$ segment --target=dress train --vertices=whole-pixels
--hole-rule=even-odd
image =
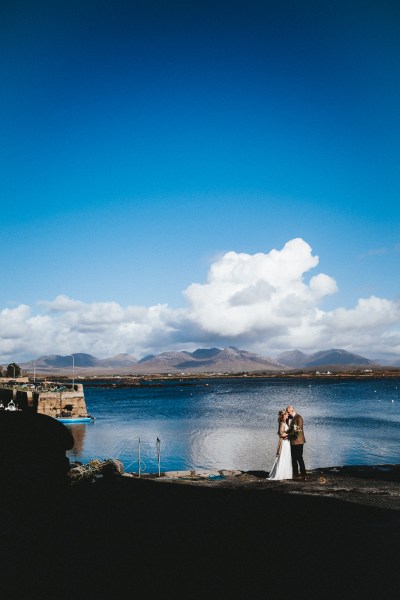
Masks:
[[[291,452],[291,445],[289,439],[282,439],[282,441],[279,455],[277,455],[273,464],[270,472],[267,480],[276,480],[293,479],[293,472]],[[287,431],[287,427],[285,424],[285,430]]]

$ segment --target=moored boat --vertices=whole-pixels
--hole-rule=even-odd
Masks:
[[[86,416],[88,417],[57,417],[57,420],[62,423],[67,424],[71,424],[88,423],[94,421],[95,418],[91,416]]]

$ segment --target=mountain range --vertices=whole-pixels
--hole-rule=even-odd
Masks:
[[[354,354],[342,349],[329,349],[331,350],[321,351],[311,354],[307,354],[297,350],[284,352],[278,355],[277,360],[288,367],[295,368],[308,368],[324,366],[359,366],[364,365],[366,366],[377,365],[377,363],[357,354]]]
[[[76,375],[144,374],[167,373],[199,373],[203,372],[224,373],[264,371],[285,371],[295,369],[311,369],[319,367],[342,368],[348,368],[358,366],[377,366],[377,363],[359,355],[354,354],[341,349],[332,349],[309,354],[296,350],[281,353],[277,358],[266,357],[233,347],[227,347],[223,349],[215,348],[200,348],[192,352],[185,351],[175,352],[164,352],[157,355],[149,355],[139,359],[129,354],[120,354],[104,359],[100,359],[90,354],[82,353],[73,354],[73,361],[71,355],[45,355],[20,365],[23,371],[33,372],[33,362],[37,374],[70,374],[73,367]]]

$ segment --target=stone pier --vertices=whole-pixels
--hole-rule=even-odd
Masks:
[[[37,409],[37,412],[57,418],[61,417],[70,418],[84,417],[88,416],[84,393],[83,384],[56,385],[51,383],[43,383],[40,388],[30,387],[26,385],[5,385],[0,387],[0,401],[5,409],[11,400],[14,402],[18,409],[25,410],[32,408]]]

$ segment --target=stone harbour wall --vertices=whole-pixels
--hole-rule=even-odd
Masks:
[[[12,400],[18,409],[25,410],[32,408],[37,409],[37,412],[54,417],[70,417],[74,418],[78,417],[87,416],[87,409],[82,384],[75,384],[72,386],[54,389],[21,389],[9,386],[4,387],[0,387],[0,401],[5,409]]]
[[[53,417],[72,417],[87,416],[87,409],[82,384],[75,384],[73,390],[57,391],[58,390],[41,391],[34,394],[34,400],[37,404],[37,412],[49,415]]]

